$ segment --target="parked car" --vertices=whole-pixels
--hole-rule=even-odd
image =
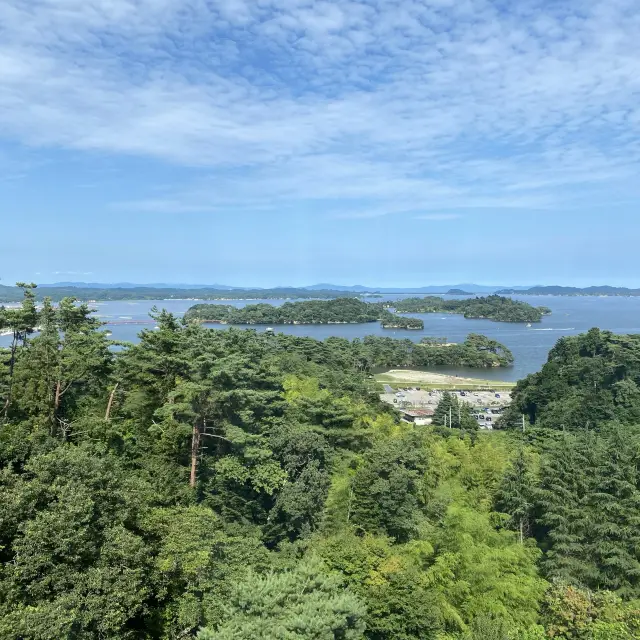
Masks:
[[[501,398],[501,395],[498,393],[496,393],[495,396],[497,398]]]

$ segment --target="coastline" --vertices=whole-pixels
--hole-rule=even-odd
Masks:
[[[481,388],[498,389],[510,389],[514,387],[516,383],[512,382],[462,377],[452,375],[415,370],[406,369],[392,369],[386,372],[377,374],[374,377],[376,381],[382,384],[397,385],[422,385],[430,388],[447,389],[477,389]]]

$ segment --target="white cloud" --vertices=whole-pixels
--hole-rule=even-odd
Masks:
[[[360,217],[461,208],[548,209],[575,202],[577,190],[588,191],[592,202],[606,200],[632,182],[640,162],[640,108],[636,100],[640,85],[640,18],[635,0],[602,0],[500,4],[482,0],[333,0],[6,0],[0,4],[0,135],[33,146],[86,150],[159,158],[173,163],[211,169],[211,177],[169,186],[163,194],[139,202],[119,204],[132,209],[167,212],[298,209],[302,203],[338,216]]]

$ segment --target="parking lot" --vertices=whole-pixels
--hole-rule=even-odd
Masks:
[[[511,403],[510,391],[450,391],[451,394],[457,396],[459,400],[466,402],[471,405],[481,427],[492,428],[492,423],[496,421],[504,408]],[[420,387],[409,387],[393,389],[385,385],[385,393],[381,394],[381,399],[399,409],[435,409],[442,398],[444,391],[424,389]]]

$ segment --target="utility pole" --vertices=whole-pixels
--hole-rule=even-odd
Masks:
[[[192,433],[191,454],[190,484],[190,488],[196,488],[197,476],[198,457],[200,446],[200,436],[201,434],[197,419],[194,421]]]
[[[452,408],[450,405],[449,412],[449,427],[451,430],[452,426]]]
[[[524,434],[525,430],[525,416],[526,415],[522,414],[522,431]]]

